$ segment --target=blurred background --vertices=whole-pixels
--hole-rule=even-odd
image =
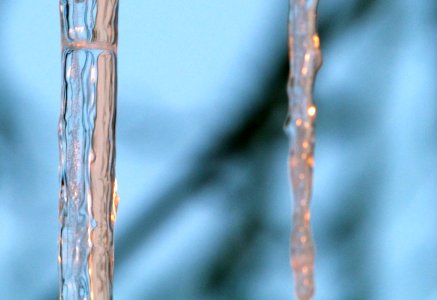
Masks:
[[[117,173],[121,199],[116,227],[114,299],[293,299],[292,278],[288,263],[291,202],[286,169],[287,139],[281,128],[288,108],[285,90],[287,75],[287,0],[147,1],[120,0],[119,77],[117,147]],[[437,299],[437,137],[437,84],[437,3],[433,0],[320,0],[319,24],[324,60],[316,85],[315,99],[318,107],[316,165],[312,209],[314,234],[317,247],[315,299],[382,299]],[[57,299],[58,171],[57,125],[60,103],[61,65],[58,5],[56,1],[0,0],[0,299]]]

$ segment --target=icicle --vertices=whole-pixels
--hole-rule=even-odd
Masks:
[[[62,46],[63,77],[61,111],[59,123],[60,171],[60,190],[59,215],[61,226],[59,241],[59,255],[60,299],[112,299],[113,262],[113,230],[118,200],[115,177],[115,136],[117,22],[118,0],[60,0]]]
[[[289,112],[286,124],[286,130],[290,139],[289,162],[289,169],[294,199],[293,226],[291,236],[291,265],[294,273],[295,291],[298,299],[307,300],[312,298],[314,291],[314,247],[312,239],[310,224],[310,202],[312,190],[312,177],[314,162],[314,123],[317,111],[312,99],[312,95],[315,76],[321,64],[320,42],[316,30],[316,12],[318,0],[290,0],[289,25],[289,47],[290,73],[288,85],[289,107]]]

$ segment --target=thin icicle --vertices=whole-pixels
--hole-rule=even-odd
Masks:
[[[295,290],[298,300],[310,300],[314,293],[314,252],[310,223],[310,203],[312,191],[312,183],[314,160],[314,123],[317,111],[313,101],[313,88],[315,76],[321,64],[320,42],[316,29],[316,12],[318,0],[290,0],[289,25],[289,46],[290,74],[287,88],[289,99],[289,111],[286,126],[286,130],[290,138],[289,161],[289,169],[294,199],[293,226],[291,236],[291,264],[294,274]]]
[[[59,214],[61,229],[59,240],[60,298],[66,300],[87,299],[98,299],[107,300],[112,299],[112,288],[114,256],[113,232],[118,200],[115,176],[115,137],[117,21],[118,0],[60,0],[62,44],[63,78],[61,109],[59,124],[60,170],[61,187],[60,191]]]

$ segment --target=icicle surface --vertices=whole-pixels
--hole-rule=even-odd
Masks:
[[[63,76],[61,110],[59,123],[60,173],[60,182],[59,217],[61,225],[59,241],[59,258],[60,299],[68,300],[77,299],[112,299],[112,291],[114,254],[113,231],[118,201],[115,173],[115,139],[117,20],[118,0],[60,0]]]
[[[289,159],[289,169],[294,200],[293,225],[291,236],[291,265],[294,274],[295,290],[298,299],[303,300],[311,299],[314,293],[314,248],[310,224],[310,203],[312,191],[312,183],[314,160],[314,124],[317,112],[313,100],[313,87],[316,74],[321,64],[321,57],[319,37],[316,30],[316,18],[317,0],[290,0],[289,23],[289,47],[290,73],[287,90],[289,98],[289,112],[286,124],[286,130],[290,140]]]

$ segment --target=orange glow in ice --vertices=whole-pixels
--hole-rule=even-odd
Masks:
[[[312,106],[308,107],[307,112],[308,116],[312,117],[316,117],[315,116],[317,112],[317,110],[315,106],[314,105],[310,105]]]

